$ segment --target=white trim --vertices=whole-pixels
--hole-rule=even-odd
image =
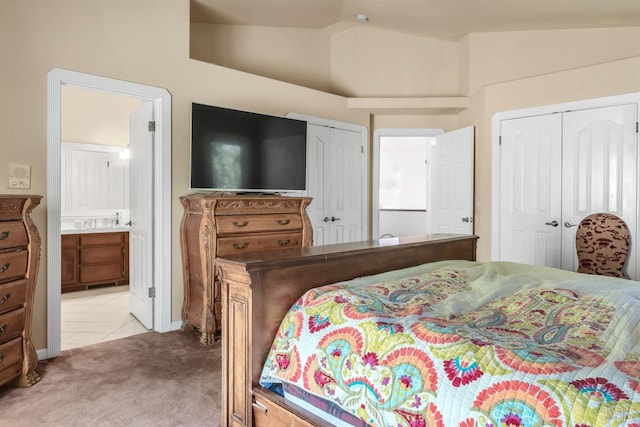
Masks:
[[[289,112],[286,117],[305,121],[309,124],[328,127],[355,132],[361,134],[361,141],[363,149],[362,164],[361,166],[363,171],[368,171],[369,146],[368,141],[368,130],[365,126],[322,118]],[[361,194],[363,195],[362,200],[361,211],[362,236],[369,236],[368,231],[368,208],[369,204],[368,189],[368,173],[365,173],[362,182]]]
[[[60,69],[53,69],[47,76],[47,268],[47,342],[46,357],[54,357],[60,354],[61,314],[61,284],[60,280],[61,266],[61,191],[60,187],[61,137],[60,123],[61,115],[61,86],[65,85],[126,95],[150,101],[154,103],[156,125],[154,159],[154,211],[153,215],[154,231],[154,258],[153,272],[156,289],[156,297],[154,301],[154,331],[165,332],[171,330],[171,96],[165,89]]]
[[[379,181],[380,141],[380,136],[396,136],[405,137],[418,136],[433,137],[445,133],[444,129],[430,128],[421,129],[401,128],[381,128],[374,131],[373,147],[372,180],[372,236],[379,236]]]
[[[492,169],[491,178],[492,182],[491,189],[491,260],[497,260],[499,256],[500,246],[500,170],[500,142],[501,122],[504,120],[557,113],[571,111],[613,106],[634,103],[638,103],[640,108],[640,92],[627,94],[584,100],[501,112],[496,113],[492,118],[491,155]],[[638,212],[640,212],[640,194],[638,200]]]

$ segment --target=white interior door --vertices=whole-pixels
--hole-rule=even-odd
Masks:
[[[559,113],[539,116],[503,120],[501,124],[500,169],[500,247],[499,260],[561,268],[561,177],[562,117]]]
[[[472,126],[441,134],[435,137],[435,143],[431,146],[429,156],[430,176],[429,197],[430,231],[437,233],[473,234],[473,199],[474,177],[474,127]]]
[[[130,218],[131,224],[129,233],[130,249],[130,311],[143,325],[149,329],[153,328],[153,300],[150,294],[150,290],[153,286],[153,224],[151,220],[153,205],[153,132],[149,130],[149,124],[153,119],[153,104],[148,101],[130,116]]]
[[[610,213],[621,217],[630,228],[633,243],[637,232],[637,135],[635,128],[637,117],[637,104],[624,105],[589,109],[564,113],[563,118],[562,213],[562,269],[577,271],[577,258],[575,248],[575,236],[577,225],[585,217],[593,213],[602,212]],[[637,278],[634,244],[627,265],[627,274],[633,278]]]
[[[307,210],[313,229],[314,245],[320,245],[358,241],[363,239],[362,213],[364,208],[363,203],[362,185],[365,175],[362,165],[363,150],[361,140],[361,133],[327,126],[308,124],[307,196],[314,198]]]
[[[362,167],[363,150],[360,133],[342,129],[330,128],[330,143],[326,152],[325,169],[328,182],[330,205],[330,213],[322,220],[330,223],[331,237],[331,243],[345,243],[363,240],[362,220],[363,204],[362,183],[365,178],[365,172]]]
[[[326,191],[324,175],[325,167],[325,151],[329,151],[330,136],[330,127],[308,124],[307,131],[307,195],[313,199],[311,204],[307,207],[307,211],[313,230],[313,245],[324,245],[330,243],[330,222],[322,221],[330,212],[329,197],[325,198]]]

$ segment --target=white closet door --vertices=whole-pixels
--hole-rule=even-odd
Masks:
[[[635,129],[637,117],[637,104],[624,105],[591,109],[564,113],[563,135],[562,218],[562,238],[563,244],[562,269],[577,271],[577,258],[575,250],[575,237],[576,227],[583,218],[593,213],[604,212],[614,214],[622,218],[630,229],[633,241],[635,243],[637,215],[637,135]],[[627,272],[632,278],[637,278],[635,256],[632,252],[627,265]]]
[[[366,173],[363,169],[363,149],[361,139],[361,134],[353,131],[330,128],[331,141],[329,145],[329,151],[325,153],[326,158],[325,163],[330,192],[330,216],[326,217],[331,224],[331,244],[352,242],[364,240],[363,232],[362,215],[364,209],[363,202],[362,185]]]
[[[365,199],[362,190],[366,171],[363,170],[361,133],[324,126],[309,124],[307,135],[307,196],[314,198],[307,210],[313,229],[314,245],[321,245],[359,241],[364,239],[362,217]]]
[[[562,121],[560,113],[547,115],[504,120],[501,124],[500,169],[500,251],[499,260],[557,267],[561,267],[561,149]]]
[[[330,127],[308,124],[307,131],[307,195],[313,199],[311,204],[307,207],[307,211],[313,230],[313,245],[324,245],[330,243],[330,229],[331,223],[322,220],[330,214],[330,199],[324,197],[328,192],[325,182],[324,174],[325,168],[325,151],[327,151],[331,136]]]

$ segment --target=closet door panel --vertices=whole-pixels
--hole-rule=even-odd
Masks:
[[[502,137],[500,166],[501,170],[500,182],[501,204],[500,220],[501,224],[500,260],[555,267],[560,267],[561,227],[561,188],[560,184],[561,158],[561,116],[556,114],[503,120],[501,132]]]
[[[563,125],[562,142],[563,146],[562,181],[562,268],[575,271],[577,267],[577,258],[575,250],[575,233],[580,220],[593,213],[604,212],[614,214],[622,218],[630,229],[633,242],[637,234],[637,134],[635,129],[637,117],[637,104],[631,104],[568,112],[563,114]],[[627,273],[632,277],[637,278],[635,254],[633,250],[627,266]]]

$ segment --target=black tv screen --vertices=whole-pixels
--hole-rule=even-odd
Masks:
[[[307,125],[306,121],[192,103],[191,175],[191,189],[197,189],[242,192],[261,192],[266,193],[304,191],[306,187],[306,137]]]

